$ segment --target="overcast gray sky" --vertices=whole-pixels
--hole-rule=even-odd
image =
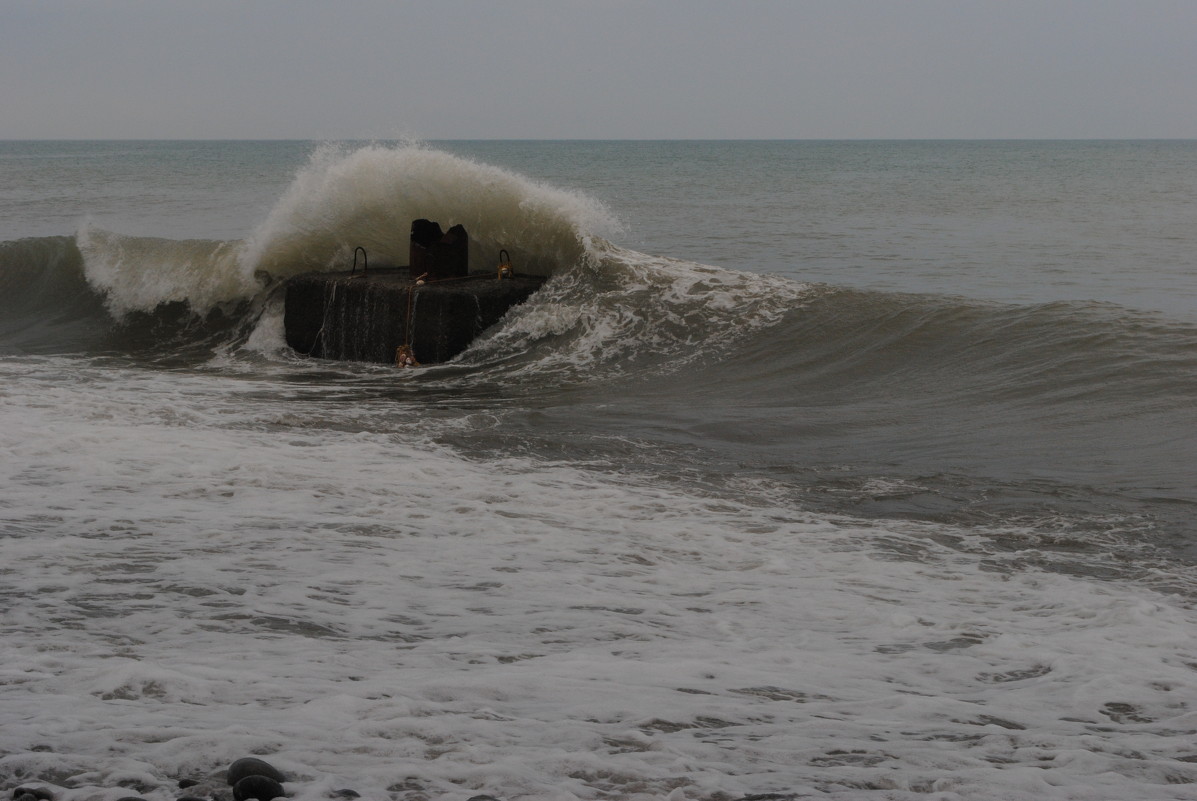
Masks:
[[[0,138],[718,138],[1197,138],[1197,0],[507,0],[0,0]]]

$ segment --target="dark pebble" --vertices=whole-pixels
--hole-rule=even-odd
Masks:
[[[177,784],[178,788],[182,789],[186,789],[200,784],[199,780],[189,778],[185,778],[179,780]]]
[[[331,796],[335,798],[352,799],[360,798],[360,793],[351,789],[341,789],[332,792]]]
[[[176,801],[208,801],[210,800],[201,797],[193,796],[185,796],[177,798]]]
[[[15,797],[14,801],[39,801],[39,799],[34,795],[30,793],[25,793]]]
[[[262,775],[249,775],[239,780],[233,787],[233,793],[235,801],[245,801],[249,799],[256,799],[260,801],[272,801],[272,799],[285,796],[285,792],[281,784],[273,778]]]
[[[287,781],[284,775],[270,764],[260,759],[252,757],[246,757],[234,761],[227,770],[227,781],[230,786],[235,785],[244,778],[251,776],[264,776],[280,783]]]
[[[141,797],[133,796],[129,796],[127,797],[122,797],[116,801],[147,801]]]
[[[466,800],[469,801],[500,801],[500,799],[490,795],[476,795]]]
[[[27,795],[31,795],[40,801],[53,801],[54,797],[53,793],[44,788],[24,786],[20,786],[15,788],[12,795],[13,799],[18,799],[22,796]]]

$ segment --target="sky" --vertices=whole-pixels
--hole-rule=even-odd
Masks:
[[[0,139],[726,139],[1197,138],[1197,0],[506,0],[0,0]]]

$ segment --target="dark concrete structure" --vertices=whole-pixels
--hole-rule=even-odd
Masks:
[[[322,358],[395,364],[397,349],[409,345],[417,362],[425,364],[445,362],[462,352],[478,334],[498,322],[511,307],[522,302],[541,287],[546,278],[520,275],[499,280],[493,272],[416,281],[417,277],[432,270],[404,268],[371,269],[367,271],[306,274],[287,280],[284,317],[287,344],[300,353]]]
[[[464,227],[458,223],[443,233],[438,223],[423,218],[412,221],[409,249],[409,266],[413,276],[425,275],[430,281],[468,276],[468,236]]]

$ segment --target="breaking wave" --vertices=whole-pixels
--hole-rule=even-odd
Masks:
[[[151,312],[164,304],[181,303],[188,305],[195,314],[204,315],[218,305],[247,300],[262,289],[262,284],[243,268],[243,244],[236,241],[182,240],[127,236],[86,225],[76,236],[79,249],[83,255],[86,275],[89,284],[102,294],[113,316],[120,319],[133,312]]]
[[[75,237],[47,237],[0,244],[0,303],[6,307],[3,346],[37,350],[111,349],[129,343],[161,352],[186,348],[193,356],[246,349],[270,355],[285,351],[275,290],[282,278],[308,270],[348,268],[355,246],[367,248],[372,264],[405,263],[410,220],[422,217],[467,227],[474,267],[489,268],[501,247],[510,251],[518,270],[552,275],[552,281],[456,360],[473,372],[501,366],[499,381],[521,381],[532,372],[545,379],[686,371],[684,383],[705,394],[742,393],[747,385],[835,404],[865,393],[900,393],[910,401],[951,396],[960,404],[1005,397],[1011,406],[1109,399],[1145,405],[1188,394],[1197,357],[1197,328],[1104,304],[1002,305],[951,297],[847,290],[637,253],[610,242],[620,225],[602,204],[584,194],[556,189],[502,169],[418,145],[317,148],[260,224],[243,240],[178,240],[128,236],[86,225]],[[97,329],[119,331],[116,338],[94,336]]]

